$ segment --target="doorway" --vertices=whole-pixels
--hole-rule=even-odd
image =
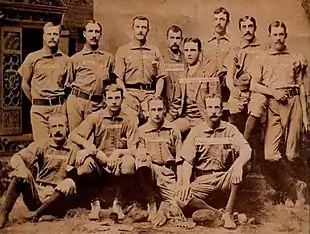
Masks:
[[[43,40],[42,42],[43,33],[42,29],[34,28],[23,28],[22,31],[22,60],[24,61],[27,55],[32,52],[39,50],[43,47]],[[31,103],[25,95],[23,92],[22,97],[22,130],[23,134],[31,133],[32,131],[30,117],[30,113]]]

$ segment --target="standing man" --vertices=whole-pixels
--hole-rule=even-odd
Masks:
[[[58,112],[66,113],[66,108],[64,104],[65,98],[64,86],[62,82],[66,78],[67,72],[68,56],[59,50],[59,43],[61,31],[60,25],[55,25],[50,21],[43,26],[43,48],[40,50],[29,54],[24,61],[18,71],[22,78],[22,88],[26,96],[32,103],[31,112],[30,110],[32,131],[34,141],[49,139],[48,117],[53,113]]]
[[[287,33],[286,25],[280,21],[275,21],[269,25],[269,36],[271,40],[271,48],[261,55],[256,67],[257,69],[251,85],[253,91],[269,96],[267,128],[265,138],[265,147],[266,171],[276,183],[278,189],[282,191],[286,194],[285,205],[294,206],[294,200],[297,207],[304,202],[304,191],[306,184],[297,178],[297,172],[301,169],[296,166],[299,159],[300,136],[302,131],[302,125],[307,132],[309,129],[309,121],[307,113],[307,106],[303,76],[304,62],[301,56],[290,51],[285,44]],[[284,155],[280,154],[284,151]]]
[[[227,34],[226,30],[228,25],[230,21],[230,13],[223,7],[218,7],[213,13],[213,22],[214,30],[213,35],[208,41],[205,46],[204,55],[204,59],[212,64],[210,69],[212,77],[218,78],[218,81],[213,83],[214,86],[211,92],[214,93],[221,94],[224,102],[227,102],[229,97],[229,91],[226,86],[226,82],[225,80],[227,72],[226,68],[223,65],[226,58],[229,52],[231,47],[231,43],[230,38]]]
[[[165,49],[163,54],[165,65],[165,70],[167,74],[165,81],[163,96],[167,104],[167,110],[169,110],[170,105],[176,93],[180,91],[177,90],[178,86],[178,80],[185,70],[185,59],[184,54],[180,49],[183,38],[183,33],[180,27],[176,25],[173,25],[168,28],[166,33],[167,39],[168,49]]]
[[[181,176],[178,156],[181,146],[181,136],[180,131],[176,128],[174,124],[164,119],[165,109],[163,99],[159,97],[154,97],[148,101],[149,117],[148,122],[143,125],[139,128],[139,138],[138,149],[141,153],[142,157],[137,157],[138,167],[142,168],[144,166],[148,167],[150,173],[139,179],[144,182],[142,187],[147,194],[145,194],[148,200],[149,221],[156,225],[156,221],[159,217],[156,217],[156,211],[155,188],[158,187],[163,201],[165,201],[173,205],[175,191],[177,186],[176,183],[176,175]],[[159,216],[166,217],[164,212],[159,208],[158,214]],[[139,174],[139,168],[137,172]]]
[[[66,85],[71,91],[67,102],[69,125],[70,132],[72,131],[90,114],[95,111],[102,109],[104,104],[103,99],[103,94],[105,86],[109,83],[114,67],[114,56],[108,52],[104,51],[99,48],[99,41],[102,34],[102,27],[99,22],[92,20],[87,20],[83,27],[83,35],[86,40],[86,43],[81,51],[77,53],[70,58],[68,76]]]
[[[222,218],[224,222],[224,227],[230,229],[237,228],[233,218],[233,210],[236,199],[236,195],[239,184],[242,182],[244,175],[244,167],[251,157],[251,149],[249,145],[235,126],[227,122],[221,120],[223,104],[220,96],[214,94],[206,96],[205,100],[206,110],[207,116],[204,122],[192,128],[181,149],[180,156],[184,160],[182,168],[182,176],[177,179],[182,181],[176,193],[176,198],[181,208],[190,208],[194,210],[205,209],[213,209],[205,203],[205,199],[216,191],[230,191],[230,195]],[[190,182],[193,171],[196,171],[196,177],[193,182]],[[234,152],[239,155],[235,161]]]
[[[161,96],[163,91],[165,74],[163,58],[158,48],[148,43],[147,36],[150,29],[149,24],[149,20],[143,16],[137,16],[133,19],[132,26],[134,37],[133,41],[120,47],[116,53],[116,63],[114,72],[117,77],[116,82],[124,89],[124,94],[123,111],[130,115],[140,117],[140,119],[145,119],[147,114],[147,101],[154,95]]]
[[[105,93],[107,108],[93,113],[86,118],[70,135],[69,137],[72,141],[80,146],[84,150],[78,154],[77,159],[78,162],[83,162],[87,157],[91,156],[101,163],[106,173],[118,176],[119,178],[119,184],[117,184],[117,195],[113,203],[113,211],[117,213],[119,219],[123,219],[124,215],[120,203],[120,199],[123,194],[123,189],[129,186],[135,171],[135,159],[133,155],[138,141],[137,126],[136,121],[130,116],[124,113],[121,107],[123,99],[123,90],[115,84],[106,86]],[[99,215],[98,202],[94,202],[92,206],[91,219],[99,219]]]
[[[197,38],[184,38],[184,51],[186,63],[187,63],[185,72],[183,74],[178,83],[180,92],[177,94],[172,102],[167,118],[172,121],[178,126],[182,133],[187,132],[192,127],[197,125],[203,121],[205,114],[204,98],[209,91],[209,82],[208,77],[210,76],[208,64],[204,64],[201,58],[201,41]]]
[[[259,120],[261,119],[264,113],[267,100],[266,96],[259,93],[250,93],[250,82],[252,77],[251,70],[251,66],[253,66],[258,56],[263,49],[255,34],[257,27],[255,18],[248,16],[246,16],[239,19],[239,29],[242,34],[241,40],[239,44],[232,48],[226,60],[225,65],[227,68],[227,75],[226,82],[227,86],[230,90],[230,97],[228,103],[230,114],[230,122],[238,128],[241,133],[245,133],[245,127],[249,114]],[[246,130],[245,139],[248,141],[252,133],[253,128]],[[249,121],[251,121],[251,117],[249,117]]]

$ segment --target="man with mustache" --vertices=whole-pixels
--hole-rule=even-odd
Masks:
[[[265,111],[265,107],[267,100],[265,96],[259,93],[250,93],[251,70],[251,66],[253,66],[258,56],[263,50],[262,46],[255,35],[257,27],[255,18],[249,16],[245,16],[239,19],[239,29],[242,34],[241,42],[236,46],[232,48],[226,60],[225,65],[227,68],[227,75],[226,82],[227,86],[230,90],[230,97],[228,103],[230,114],[230,122],[235,125],[244,136],[246,140],[249,140],[254,128],[255,124],[251,124],[253,119],[258,122],[262,117]],[[244,130],[247,125],[247,131]]]
[[[208,209],[216,216],[220,216],[220,212],[210,206],[204,201],[216,192],[221,191],[230,191],[230,195],[224,212],[222,216],[225,228],[232,229],[237,228],[233,218],[233,210],[236,199],[236,193],[239,185],[242,181],[244,177],[244,168],[251,157],[251,149],[249,145],[235,126],[227,122],[221,120],[221,116],[223,108],[223,104],[220,96],[215,94],[208,94],[205,99],[206,117],[204,122],[192,128],[181,149],[180,158],[184,160],[181,171],[183,175],[178,177],[178,187],[175,198],[182,209],[188,208],[194,211],[202,209]],[[195,179],[191,182],[192,172],[195,171]],[[238,155],[237,159],[235,154]]]
[[[48,120],[49,130],[51,137],[41,142],[34,142],[24,149],[12,156],[10,162],[11,166],[14,170],[10,175],[11,181],[5,196],[4,202],[0,210],[0,228],[4,227],[8,220],[9,214],[20,194],[22,194],[24,203],[30,211],[35,211],[31,218],[33,221],[37,221],[45,215],[60,215],[66,208],[66,200],[76,193],[76,188],[82,185],[80,178],[91,174],[94,169],[94,162],[90,159],[85,160],[83,164],[77,165],[75,163],[76,154],[78,150],[77,146],[67,139],[68,126],[67,125],[67,118],[65,114],[56,112],[50,115]],[[76,170],[76,174],[71,172]]]
[[[208,86],[209,82],[208,77],[210,77],[209,68],[208,64],[204,64],[201,58],[201,41],[197,38],[193,38],[189,37],[184,39],[184,50],[186,65],[186,70],[178,81],[179,91],[175,96],[171,104],[167,118],[172,121],[178,126],[182,133],[187,133],[190,129],[190,128],[195,126],[202,122],[205,115],[204,98],[209,91]]]
[[[30,113],[32,129],[32,134],[34,141],[43,140],[49,138],[48,119],[51,113],[58,112],[66,113],[66,108],[64,104],[65,100],[65,92],[63,84],[60,81],[66,78],[67,72],[67,66],[69,57],[59,50],[59,42],[61,33],[61,29],[60,25],[55,25],[50,21],[43,26],[43,48],[40,50],[29,54],[25,59],[18,71],[22,78],[22,88],[26,96],[32,103]]]
[[[167,110],[169,110],[169,107],[175,95],[178,91],[177,88],[178,88],[177,84],[180,76],[185,70],[185,60],[183,51],[180,48],[183,38],[183,33],[180,27],[176,25],[173,25],[168,28],[166,33],[167,39],[168,49],[165,49],[163,54],[165,65],[165,70],[168,76],[165,81],[163,96],[167,102]]]
[[[276,190],[279,190],[284,193],[285,203],[288,207],[301,205],[305,202],[304,193],[306,185],[299,176],[298,172],[304,168],[304,161],[299,154],[300,138],[303,126],[306,132],[309,131],[309,121],[307,113],[307,106],[304,82],[304,78],[306,66],[306,62],[301,55],[292,52],[286,47],[287,30],[286,25],[280,21],[275,21],[269,25],[268,31],[271,43],[271,47],[259,57],[252,76],[251,90],[268,96],[268,113],[265,137],[265,158],[264,167],[267,178],[272,180]]]
[[[104,51],[99,48],[99,41],[102,35],[102,27],[99,22],[92,20],[87,20],[83,27],[83,35],[86,40],[86,42],[82,50],[71,57],[69,63],[69,68],[66,86],[71,92],[68,98],[67,107],[70,131],[72,131],[90,114],[103,108],[104,107],[103,94],[105,86],[110,82],[111,77],[114,67],[114,56],[108,52]]]
[[[69,138],[83,149],[77,156],[77,164],[81,163],[90,156],[99,163],[101,170],[99,171],[101,175],[105,175],[110,174],[118,177],[117,194],[113,202],[113,212],[117,213],[119,219],[124,219],[124,214],[121,207],[121,198],[125,193],[125,189],[129,188],[132,181],[135,170],[135,160],[134,153],[138,141],[137,124],[134,117],[125,114],[121,108],[123,97],[123,92],[122,88],[115,84],[107,86],[104,91],[106,99],[107,108],[93,113],[86,118],[72,133],[71,131]],[[92,202],[92,210],[89,218],[95,220],[99,219],[100,206],[99,201]]]
[[[212,87],[210,91],[213,93],[221,94],[224,102],[227,102],[229,95],[229,91],[226,86],[225,79],[227,71],[223,64],[229,52],[231,47],[231,43],[230,38],[227,34],[226,30],[228,25],[230,21],[230,13],[224,7],[220,7],[215,9],[213,13],[213,22],[214,30],[213,35],[208,41],[205,46],[205,48],[203,52],[204,58],[210,65],[210,71],[212,77],[218,78],[218,81],[215,81],[210,84]]]
[[[161,96],[163,91],[165,74],[163,58],[158,48],[148,43],[147,38],[150,29],[149,24],[149,20],[143,16],[136,16],[132,22],[132,28],[134,37],[131,42],[120,47],[117,51],[115,56],[116,60],[116,63],[114,72],[117,76],[116,82],[123,88],[124,94],[123,111],[134,116],[139,117],[140,121],[144,122],[147,117],[147,101],[154,95]]]
[[[152,222],[154,226],[162,226],[166,221],[167,215],[164,209],[166,202],[169,206],[173,206],[174,210],[178,208],[174,201],[174,195],[176,187],[176,175],[181,176],[178,156],[181,146],[181,134],[174,124],[168,121],[164,118],[165,112],[165,108],[163,98],[159,97],[154,97],[148,101],[149,117],[148,122],[140,127],[139,128],[139,138],[138,149],[139,153],[137,159],[137,173],[142,175],[139,181],[144,185],[140,186],[143,188],[145,198],[148,203],[148,210],[149,216],[148,220]],[[155,195],[156,187],[158,187],[163,201],[157,213]]]

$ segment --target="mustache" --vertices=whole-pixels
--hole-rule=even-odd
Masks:
[[[250,35],[248,36],[252,36],[252,33],[248,32],[244,34],[245,36]]]
[[[221,28],[223,27],[219,24],[217,25],[215,26]]]
[[[62,137],[64,135],[59,132],[57,132],[53,135],[56,137]]]

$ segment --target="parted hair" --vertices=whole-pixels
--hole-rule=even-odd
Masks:
[[[245,17],[241,17],[239,20],[239,29],[241,29],[241,23],[246,21],[249,20],[254,24],[255,29],[256,31],[257,26],[255,18],[251,16],[243,16]]]
[[[221,95],[214,93],[209,93],[211,94],[207,94],[205,97],[204,102],[205,100],[205,104],[206,106],[206,102],[208,99],[212,99],[216,98],[220,99],[221,103],[221,107],[223,107],[223,101]]]
[[[112,83],[114,84],[110,84],[105,87],[104,91],[104,95],[106,98],[106,94],[109,90],[111,92],[115,92],[120,91],[121,93],[122,98],[123,96],[123,90],[119,85]]]
[[[198,49],[200,52],[202,48],[202,44],[199,38],[195,37],[188,37],[184,39],[184,41],[183,45],[185,45],[187,43],[192,42],[197,44],[198,45]]]
[[[183,33],[182,29],[178,26],[177,25],[173,25],[169,27],[166,32],[166,36],[168,37],[169,31],[171,31],[175,33],[180,32],[181,32],[181,38],[183,34]]]
[[[100,29],[100,33],[102,33],[103,29],[102,25],[97,21],[95,20],[86,20],[84,23],[83,27],[83,31],[86,31],[86,26],[89,24],[97,24],[98,25]]]
[[[230,14],[227,9],[223,7],[218,7],[220,8],[216,8],[213,13],[214,14],[224,13],[227,17],[227,23],[231,22],[230,21]]]
[[[144,16],[138,15],[139,16],[135,16],[132,21],[132,26],[134,26],[135,20],[138,20],[147,21],[147,27],[149,28],[150,23],[148,18]]]
[[[45,32],[45,29],[51,27],[57,27],[59,30],[59,35],[61,32],[61,26],[60,25],[56,25],[52,22],[48,22],[44,24],[43,28],[43,32]]]
[[[277,27],[275,28],[279,27],[282,27],[284,30],[285,34],[287,34],[287,28],[284,22],[278,20],[273,22],[268,26],[268,31],[270,35],[271,33],[271,28],[273,27]]]
[[[161,101],[163,103],[165,110],[166,108],[165,107],[165,103],[163,98],[159,96],[154,96],[150,99],[149,99],[147,103],[148,103],[148,108],[149,110],[151,101]]]

